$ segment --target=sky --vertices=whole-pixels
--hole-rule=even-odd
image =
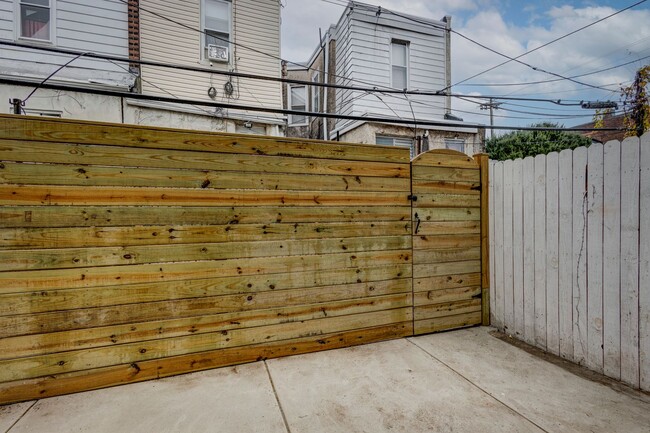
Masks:
[[[535,84],[526,83],[558,78],[513,62],[453,87],[453,93],[471,95],[489,95],[560,100],[564,103],[578,104],[582,101],[621,101],[620,88],[631,83],[638,68],[650,63],[650,0],[521,58],[527,64],[567,77],[593,72],[627,63],[631,64],[575,79],[584,83],[606,89],[596,89],[566,80]],[[530,1],[508,0],[364,0],[364,2],[399,12],[426,18],[440,19],[446,15],[452,16],[452,29],[501,53],[514,57],[631,5],[640,0],[546,0]],[[306,61],[319,43],[319,27],[324,32],[331,24],[336,24],[345,7],[346,0],[282,0],[282,59],[299,62]],[[494,125],[521,126],[546,121],[572,126],[591,121],[594,111],[546,102],[518,101],[502,102],[494,113]],[[452,33],[452,80],[454,84],[508,60]],[[490,124],[488,111],[479,109],[479,104],[454,97],[451,104],[455,114],[467,121]]]

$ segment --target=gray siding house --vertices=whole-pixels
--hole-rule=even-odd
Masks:
[[[128,5],[119,1],[109,0],[0,0],[0,40],[18,42],[20,47],[0,46],[0,77],[18,80],[26,85],[0,85],[1,113],[12,112],[8,100],[15,98],[24,99],[35,85],[75,56],[38,51],[37,47],[51,47],[124,57],[129,57],[128,30]],[[80,57],[59,71],[48,81],[75,87],[80,91],[69,92],[41,89],[28,100],[23,108],[26,114],[121,122],[121,108],[119,99],[85,93],[84,89],[96,88],[130,92],[136,82],[136,75],[130,72],[128,63],[122,64]]]
[[[378,7],[351,0],[337,24],[329,29],[310,59],[301,66],[285,64],[285,76],[290,78],[316,80],[340,85],[382,89],[436,91],[443,89],[451,83],[451,50],[449,32],[452,18],[446,17],[439,21],[404,15],[399,16]],[[447,95],[431,96],[372,93],[343,89],[325,91],[315,86],[289,85],[285,93],[285,107],[299,109],[300,105],[292,105],[292,91],[305,99],[306,111],[324,111],[346,115],[376,118],[418,119],[450,123],[450,126],[424,128],[414,125],[401,125],[389,122],[373,122],[354,120],[320,120],[301,117],[299,123],[289,118],[287,135],[340,140],[351,142],[403,146],[411,148],[413,155],[432,148],[448,148],[471,154],[481,152],[483,129],[478,125],[468,124],[452,115],[451,100]]]

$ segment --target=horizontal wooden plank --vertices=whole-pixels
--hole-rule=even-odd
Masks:
[[[432,290],[421,292],[414,292],[413,301],[414,306],[422,306],[426,305],[446,303],[464,300],[480,299],[482,289],[479,285],[474,287],[465,287],[436,290]]]
[[[426,152],[421,154],[412,161],[412,166],[444,167],[451,168],[465,168],[474,169],[479,168],[478,162],[472,158],[462,153],[444,149],[439,149]]]
[[[179,148],[196,151],[257,154],[340,159],[355,159],[367,161],[380,161],[409,163],[410,157],[408,149],[383,146],[353,144],[316,140],[220,133],[214,133],[163,128],[58,119],[45,119],[37,117],[0,115],[0,138],[7,139],[53,142],[82,143],[124,146],[142,149],[148,148],[174,150]]]
[[[290,223],[240,224],[234,219],[231,224],[204,226],[130,226],[108,227],[52,228],[18,228],[0,229],[0,249],[108,247],[114,246],[159,245],[230,242],[258,241],[265,240],[345,238],[373,236],[378,233],[388,236],[410,235],[411,225],[409,221],[384,222],[319,223]]]
[[[470,260],[480,260],[481,256],[481,251],[480,247],[473,247],[469,248],[442,249],[420,250],[415,250],[413,256],[413,263],[418,265],[423,264],[437,263]]]
[[[434,181],[425,181],[412,179],[412,187],[415,195],[426,194],[462,194],[475,195],[480,194],[480,183],[478,182],[473,183],[467,182]]]
[[[235,190],[156,188],[117,187],[81,187],[26,185],[0,185],[0,205],[30,205],[97,206],[116,205],[120,206],[137,205],[164,206],[341,206],[356,204],[366,206],[408,206],[408,194],[400,192],[318,191]]]
[[[480,247],[480,235],[478,234],[466,235],[445,235],[429,236],[417,235],[413,237],[413,249],[434,249],[457,248],[461,248]]]
[[[413,221],[416,219],[415,214],[417,213],[419,217],[423,222],[448,221],[480,221],[480,207],[474,207],[472,208],[412,208]]]
[[[413,206],[416,208],[422,208],[441,207],[445,208],[452,207],[468,208],[480,206],[480,194],[460,194],[438,193],[428,194],[416,192],[417,201],[413,202]]]
[[[471,326],[480,325],[481,323],[481,312],[475,312],[437,318],[420,320],[414,322],[414,335],[419,335]]]
[[[336,317],[326,317],[319,319],[227,331],[192,335],[158,340],[154,340],[90,349],[0,361],[0,382],[17,380],[122,364],[126,360],[135,362],[231,347],[303,337],[312,335],[333,333],[386,325],[404,322],[412,319],[412,309],[408,307],[376,312]]]
[[[392,265],[403,263],[411,263],[411,250],[402,250],[299,256],[289,256],[281,258],[259,258],[171,263],[72,269],[21,271],[0,272],[0,293],[13,293],[66,288],[119,285],[151,282],[236,276],[258,275],[316,270],[351,268]]]
[[[471,169],[447,168],[437,166],[433,167],[420,165],[416,163],[412,166],[412,176],[414,184],[424,184],[428,181],[462,182],[466,182],[474,184],[480,184],[480,171],[478,167]]]
[[[194,353],[133,363],[129,362],[120,365],[70,373],[59,374],[10,382],[0,383],[0,404],[43,398],[117,385],[165,377],[178,374],[272,358],[364,344],[412,335],[414,322],[408,321],[388,325],[330,334],[325,334],[281,341]]]
[[[413,281],[414,292],[425,292],[433,290],[442,290],[467,287],[480,286],[481,282],[481,273],[472,273],[470,274],[458,274],[421,278],[414,278]]]
[[[88,165],[30,164],[5,162],[0,164],[0,183],[17,184],[102,186],[164,187],[185,188],[230,189],[289,190],[349,191],[405,191],[410,193],[410,183],[408,178],[403,178],[305,174],[261,173],[254,175],[250,173],[183,169],[163,169],[95,166]]]
[[[342,206],[338,207],[307,206],[303,207],[199,207],[107,206],[77,206],[71,207],[49,206],[0,206],[0,219],[3,227],[90,227],[153,225],[222,225],[231,223],[244,224],[267,223],[272,222],[297,223],[314,222],[317,215],[319,223],[365,221],[373,222],[410,220],[411,207]]]
[[[411,248],[411,236],[377,236],[371,237],[270,241],[229,242],[170,245],[88,248],[0,250],[0,271],[78,268],[87,267],[179,262],[201,260],[214,260],[244,258],[323,254],[333,253],[406,249]]]
[[[378,296],[368,296],[361,299],[348,299],[318,303],[291,305],[260,310],[249,310],[185,317],[162,318],[152,321],[137,321],[121,324],[112,324],[93,327],[90,322],[86,328],[63,330],[32,335],[24,334],[3,339],[3,346],[6,350],[0,353],[0,359],[8,359],[100,347],[158,339],[224,331],[293,322],[297,322],[325,317],[333,317],[406,307],[411,306],[410,293],[398,293]]]
[[[481,269],[481,264],[480,260],[468,260],[466,261],[439,263],[418,264],[413,266],[413,278],[421,278],[435,276],[441,276],[453,274],[480,273]]]
[[[138,167],[248,172],[253,173],[276,173],[317,174],[380,177],[393,177],[410,178],[410,165],[403,163],[375,162],[335,159],[298,158],[278,156],[200,152],[184,150],[162,150],[154,149],[54,143],[50,142],[7,140],[0,140],[0,160],[6,161],[69,164],[87,164],[122,167]]]
[[[437,318],[455,315],[479,312],[481,311],[481,299],[477,298],[478,299],[463,300],[445,303],[424,305],[415,307],[414,310],[414,321]]]
[[[431,222],[421,221],[418,227],[417,235],[443,235],[466,234],[475,234],[480,233],[480,221],[437,221]]]
[[[343,284],[363,283],[412,277],[412,266],[409,264],[391,266],[308,271],[265,275],[254,275],[243,278],[239,276],[194,280],[170,281],[129,285],[72,289],[44,290],[36,292],[16,293],[0,295],[0,316],[40,313],[54,311],[93,308],[135,303],[206,297],[242,293],[253,293],[271,290],[280,290]]]

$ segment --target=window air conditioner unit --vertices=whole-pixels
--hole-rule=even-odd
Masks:
[[[208,59],[212,61],[223,62],[229,62],[229,48],[221,46],[209,44],[207,48],[208,54]]]

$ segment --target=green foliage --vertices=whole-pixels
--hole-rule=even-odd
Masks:
[[[562,131],[516,131],[497,137],[492,138],[486,141],[485,149],[491,159],[496,160],[501,160],[521,158],[558,151],[566,149],[573,149],[582,146],[589,146],[591,143],[591,139],[574,133],[570,133]],[[530,125],[534,127],[553,128],[561,128],[564,126],[549,122]]]
[[[623,103],[625,115],[624,121],[626,128],[626,137],[633,136],[641,136],[646,131],[650,130],[650,96],[648,92],[648,88],[650,83],[650,65],[647,65],[637,70],[634,81],[630,86],[622,88],[622,96],[625,98]]]

